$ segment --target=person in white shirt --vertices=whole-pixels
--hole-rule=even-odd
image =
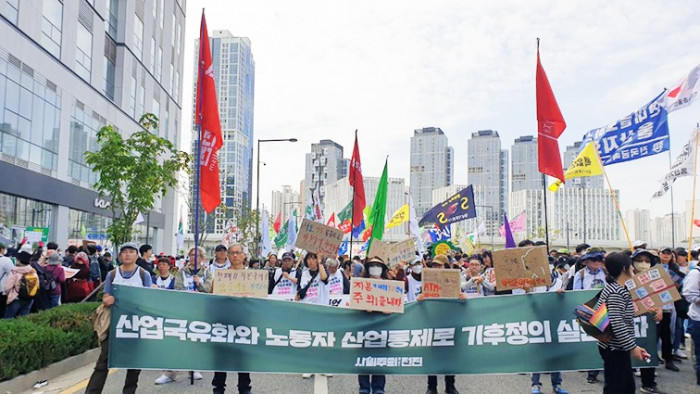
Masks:
[[[223,269],[230,269],[231,265],[230,261],[227,257],[227,250],[226,246],[222,245],[218,245],[215,249],[215,258],[210,261],[208,268],[210,272],[212,277],[214,277],[215,271]]]
[[[468,259],[469,266],[466,272],[467,281],[462,288],[462,291],[467,294],[469,298],[476,297],[482,297],[486,295],[486,287],[492,293],[494,290],[493,284],[486,279],[482,273],[483,265],[483,259],[479,254],[474,254]]]
[[[422,290],[422,277],[423,261],[421,257],[417,256],[409,263],[410,268],[410,272],[407,273],[405,280],[405,296],[406,302],[411,302],[416,301]]]
[[[683,295],[689,304],[688,317],[688,331],[693,339],[695,356],[695,360],[700,360],[700,268],[696,267],[688,272],[688,274],[685,279],[683,289]],[[700,361],[697,361],[695,365],[696,379],[696,384],[700,387]]]
[[[350,286],[350,281],[345,275],[342,270],[339,269],[339,263],[337,259],[331,258],[326,258],[326,266],[328,270],[328,289],[329,295],[336,295],[349,294]]]
[[[282,265],[280,268],[276,268],[270,279],[270,285],[269,292],[271,295],[288,297],[291,299],[295,297],[300,271],[294,268],[294,254],[289,252],[282,253]]]

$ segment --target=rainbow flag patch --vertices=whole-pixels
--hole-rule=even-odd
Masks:
[[[592,316],[589,322],[596,327],[603,333],[610,323],[607,307],[605,303],[602,303]]]

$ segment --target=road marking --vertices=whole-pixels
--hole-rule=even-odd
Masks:
[[[318,374],[314,374],[314,394],[328,394],[328,388],[327,379],[325,375]]]
[[[89,378],[88,378],[73,386],[67,389],[60,392],[59,394],[73,394],[87,387],[89,380]],[[118,371],[120,369],[115,368],[114,369],[110,369],[108,373],[108,376]]]

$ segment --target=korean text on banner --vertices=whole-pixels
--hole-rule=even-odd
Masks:
[[[550,286],[552,285],[547,254],[547,250],[545,246],[539,246],[528,248],[515,248],[497,251],[493,251],[493,260],[496,279],[496,284],[497,290],[509,290],[519,288],[523,288],[526,284],[533,287],[540,286]]]
[[[403,300],[404,286],[402,281],[362,278],[352,278],[351,283],[350,296],[349,300],[351,309],[395,313],[404,313],[404,308]]]
[[[459,298],[461,291],[461,287],[460,270],[425,268],[422,272],[422,293],[425,298]]]
[[[301,249],[331,257],[335,257],[343,240],[343,233],[341,230],[315,222],[307,219],[303,219],[296,242],[296,247]]]
[[[268,290],[269,278],[267,270],[236,270],[229,269],[225,270],[216,270],[214,275],[213,288],[213,294],[233,296],[240,296],[262,298],[266,298],[268,294]]]
[[[662,266],[657,266],[636,275],[632,278],[626,281],[625,285],[631,294],[634,305],[635,315],[641,315],[647,313],[652,309],[656,309],[674,302],[680,299],[681,297],[672,279]]]
[[[400,263],[401,262],[406,262],[415,257],[415,242],[413,238],[411,238],[401,242],[392,244],[377,240],[373,241],[367,254],[369,258],[377,256],[384,261],[390,267]]]

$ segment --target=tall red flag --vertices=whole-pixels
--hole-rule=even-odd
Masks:
[[[334,212],[327,222],[326,225],[334,228],[336,227],[336,223],[335,214]]]
[[[540,61],[539,48],[538,43],[537,56],[536,87],[537,117],[538,123],[538,162],[539,172],[549,175],[565,182],[564,172],[557,139],[567,127],[553,93],[547,77]]]
[[[282,217],[281,216],[281,211],[280,211],[273,225],[274,231],[277,233],[281,232],[280,231],[282,222],[281,221]]]
[[[196,105],[196,112],[195,121],[200,127],[200,151],[199,162],[200,170],[199,183],[202,206],[207,213],[211,213],[221,202],[218,159],[217,154],[222,145],[222,137],[215,85],[210,46],[205,17],[203,12],[201,22],[200,32]]]
[[[349,176],[349,182],[353,189],[353,214],[351,222],[353,228],[359,226],[363,219],[363,211],[366,205],[363,178],[361,168],[361,163],[357,135],[357,130],[355,130],[355,140],[352,158],[351,157]]]

